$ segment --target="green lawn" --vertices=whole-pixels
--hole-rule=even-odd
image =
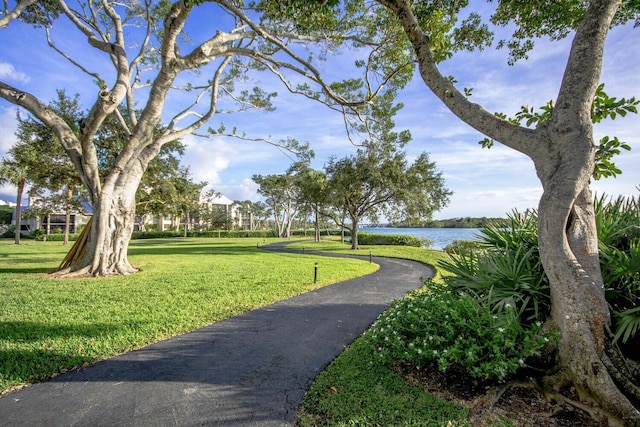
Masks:
[[[190,239],[133,240],[129,249],[130,261],[141,271],[134,275],[105,278],[53,279],[46,274],[54,270],[69,249],[58,242],[40,242],[26,240],[19,246],[7,239],[0,240],[0,391],[54,376],[58,373],[146,345],[312,289],[375,271],[378,265],[356,260],[334,259],[320,256],[273,253],[260,250],[256,246],[276,240],[252,239]],[[319,264],[317,284],[313,283],[315,262]]]

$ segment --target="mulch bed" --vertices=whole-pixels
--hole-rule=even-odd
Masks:
[[[419,369],[407,364],[401,364],[394,367],[395,371],[404,377],[409,384],[420,387],[433,396],[456,403],[469,409],[471,423],[475,426],[480,427],[501,425],[499,421],[500,417],[510,418],[512,427],[606,427],[609,423],[594,419],[585,411],[564,401],[546,397],[533,381],[498,384],[475,382],[469,377],[452,373],[442,374],[435,366]],[[564,392],[566,399],[577,400],[570,389]]]

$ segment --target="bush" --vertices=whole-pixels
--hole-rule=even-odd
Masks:
[[[257,238],[267,238],[276,237],[274,230],[209,230],[207,231],[187,231],[187,237],[234,238],[250,237]],[[167,238],[175,238],[184,236],[184,231],[147,231],[145,232],[134,232],[132,235],[132,239],[144,239]]]
[[[427,246],[429,242],[424,242],[419,238],[412,236],[396,234],[379,234],[362,232],[358,234],[358,243],[364,245],[381,245],[404,246],[422,247],[423,245]]]
[[[555,339],[558,335],[541,332],[541,321],[524,328],[513,306],[508,304],[498,311],[493,310],[486,304],[481,303],[472,295],[455,293],[440,287],[431,292],[418,292],[394,304],[392,308],[381,315],[368,332],[376,345],[379,357],[386,362],[407,361],[418,367],[435,364],[442,373],[452,370],[480,379],[503,380],[534,359],[551,339]]]
[[[471,294],[495,310],[500,310],[508,304],[514,307],[522,322],[529,325],[537,321],[544,321],[550,313],[550,298],[549,283],[543,270],[537,246],[536,219],[535,211],[528,211],[523,214],[516,212],[508,216],[512,226],[505,228],[492,223],[481,230],[480,241],[485,250],[479,250],[473,246],[459,247],[457,252],[452,252],[450,258],[439,263],[440,267],[454,275],[443,278],[453,291]]]
[[[147,231],[143,232],[132,232],[132,239],[147,239],[166,238],[170,238],[183,237],[184,233],[183,232],[169,231]]]
[[[608,202],[604,196],[595,201],[602,274],[606,289],[606,298],[612,310],[615,327],[615,341],[621,339],[624,344],[640,330],[640,204],[637,198],[618,198]]]
[[[15,236],[15,226],[10,226],[2,233],[2,237],[5,238],[14,238]]]
[[[43,230],[39,229],[35,229],[30,233],[29,238],[33,239],[37,241],[43,241],[44,239],[45,233]]]
[[[445,277],[446,282],[455,290],[475,295],[482,301],[498,309],[506,304],[514,304],[524,324],[546,320],[550,310],[550,294],[548,280],[543,270],[538,250],[537,231],[537,211],[531,210],[522,214],[515,211],[508,216],[509,226],[493,222],[481,230],[480,240],[486,249],[480,250],[471,246],[457,245],[456,250],[448,251],[452,259],[439,263],[440,267],[454,275]],[[637,198],[619,198],[609,201],[604,196],[595,200],[596,223],[598,232],[601,269],[606,290],[605,296],[612,312],[614,341],[620,340],[624,343],[637,336],[640,329],[640,205]]]
[[[62,234],[56,233],[58,234],[53,234],[45,235],[41,236],[38,240],[43,240],[50,241],[54,241],[59,242],[64,241],[64,234]],[[69,236],[69,241],[74,241],[78,239],[79,234],[75,233],[74,234],[70,233]]]
[[[455,240],[443,249],[448,254],[467,253],[471,251],[477,251],[481,250],[486,249],[486,245],[481,242],[473,240]]]

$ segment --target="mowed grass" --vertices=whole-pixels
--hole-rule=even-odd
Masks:
[[[58,242],[23,241],[22,245],[14,245],[12,240],[0,239],[0,392],[57,375],[62,372],[146,345],[329,284],[374,272],[379,266],[367,262],[298,254],[274,253],[261,250],[256,246],[275,241],[268,239],[190,239],[138,240],[130,242],[129,259],[141,271],[134,275],[103,278],[55,279],[46,274],[55,269],[69,249]],[[314,283],[314,263],[318,264],[317,283]]]
[[[435,398],[419,387],[412,386],[403,378],[379,360],[369,335],[365,333],[332,362],[316,379],[302,400],[298,414],[298,423],[301,427],[332,426],[342,427],[351,426],[372,426],[469,427],[468,410],[458,405]],[[363,256],[367,261],[370,255],[375,263],[375,257],[381,256],[410,259],[436,266],[439,260],[449,257],[444,252],[414,247],[363,245],[357,250],[350,249],[350,244],[344,244],[334,238],[325,238],[321,243],[305,242],[295,243],[289,246],[309,253],[313,251],[343,253]],[[440,272],[436,271],[436,282],[440,281]]]
[[[436,266],[439,261],[449,257],[445,252],[417,247],[405,246],[359,245],[359,249],[355,250],[351,249],[350,243],[341,243],[338,237],[333,236],[331,237],[323,237],[321,242],[305,241],[296,241],[286,247],[289,249],[304,250],[305,253],[320,252],[326,252],[346,254],[360,256],[367,260],[370,258],[375,262],[375,257],[384,257],[408,259],[421,262],[429,265]],[[441,272],[437,270],[435,280],[439,280]]]

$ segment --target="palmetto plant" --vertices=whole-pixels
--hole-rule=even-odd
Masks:
[[[615,340],[622,338],[622,342],[626,342],[640,330],[640,205],[637,198],[624,198],[620,197],[608,202],[605,197],[600,197],[595,201],[602,274],[606,288],[606,297],[614,316],[615,326]]]
[[[510,224],[506,227],[490,224],[482,229],[480,235],[481,249],[462,245],[456,246],[460,249],[450,253],[451,259],[440,263],[440,267],[452,273],[444,279],[453,289],[474,294],[480,300],[499,310],[507,304],[512,304],[520,315],[521,322],[529,324],[533,321],[545,320],[549,313],[550,301],[548,281],[541,265],[537,239],[537,211],[529,210],[523,213],[515,211],[508,215]],[[640,332],[640,204],[637,198],[618,198],[610,201],[604,196],[595,199],[596,219],[597,223],[602,274],[606,288],[606,297],[613,314],[614,341],[626,342]]]
[[[546,318],[549,312],[549,286],[541,264],[537,246],[534,210],[523,213],[514,212],[509,215],[510,227],[501,227],[496,224],[490,224],[483,228],[479,239],[483,245],[483,249],[462,250],[451,254],[451,261],[441,261],[440,266],[454,275],[445,277],[447,284],[456,290],[474,294],[481,301],[488,304],[496,310],[501,310],[506,306],[514,306],[522,322],[528,324]]]

